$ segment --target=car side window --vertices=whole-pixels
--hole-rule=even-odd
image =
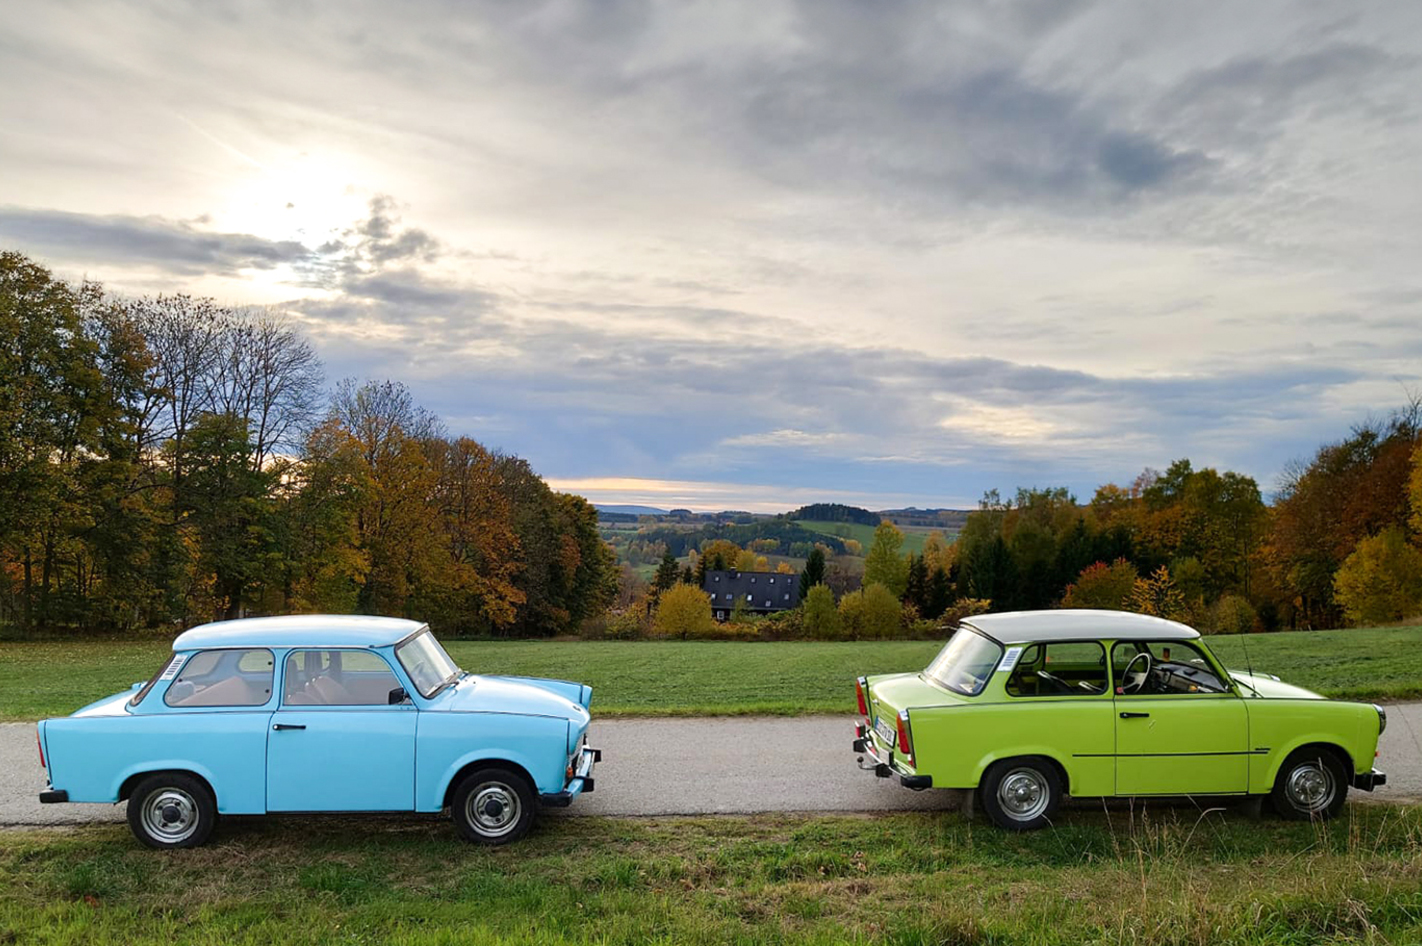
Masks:
[[[284,673],[283,704],[287,706],[354,706],[389,705],[389,692],[401,685],[387,662],[380,655],[364,650],[332,649],[294,651],[287,657]]]
[[[1006,684],[1006,691],[1011,696],[1030,697],[1095,696],[1107,692],[1106,654],[1104,646],[1097,642],[1055,642],[1031,645],[1025,648]]]
[[[274,657],[269,649],[229,649],[199,652],[188,659],[165,693],[163,702],[173,707],[260,706],[270,701],[273,684]]]
[[[1217,694],[1229,691],[1228,684],[1220,679],[1199,647],[1186,641],[1168,640],[1164,641],[1122,641],[1113,646],[1112,661],[1117,695],[1186,695]]]

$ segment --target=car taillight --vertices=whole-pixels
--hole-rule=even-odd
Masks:
[[[915,765],[914,755],[907,710],[900,712],[897,717],[897,732],[900,751],[906,756],[910,765]]]
[[[47,768],[46,760],[44,756],[43,747],[38,728],[37,727],[36,734],[37,748],[39,753],[40,763],[42,768]]]
[[[856,694],[858,710],[861,715],[867,717],[869,713],[865,689],[866,681],[864,677],[856,679]]]

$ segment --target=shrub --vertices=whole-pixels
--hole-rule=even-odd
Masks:
[[[832,591],[824,584],[811,586],[802,607],[802,630],[804,635],[814,640],[832,640],[839,639],[842,633],[842,624]]]
[[[1411,616],[1422,609],[1422,551],[1407,543],[1403,530],[1394,525],[1376,535],[1362,539],[1337,571],[1334,581],[1335,598],[1353,624],[1381,624]]]
[[[1254,627],[1257,615],[1252,605],[1243,596],[1228,594],[1221,597],[1209,610],[1208,629],[1219,634],[1238,634],[1249,633]]]
[[[843,630],[851,639],[880,639],[896,637],[900,632],[902,611],[899,600],[888,588],[878,583],[869,583],[859,590],[845,595],[840,600],[839,615]]]
[[[673,638],[677,637],[685,639],[710,632],[715,626],[709,596],[699,588],[689,585],[678,584],[661,595],[653,622],[653,630],[658,636]]]
[[[1136,579],[1131,592],[1124,604],[1126,610],[1173,620],[1187,619],[1185,598],[1174,582],[1167,567],[1161,565],[1150,577]]]
[[[1119,558],[1109,566],[1099,560],[1081,571],[1075,582],[1068,585],[1061,603],[1063,608],[1082,608],[1116,610],[1122,609],[1126,598],[1132,593],[1137,576],[1136,568],[1124,558]]]

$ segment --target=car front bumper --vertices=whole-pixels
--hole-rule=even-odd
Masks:
[[[855,724],[855,738],[852,744],[852,750],[859,755],[858,764],[861,769],[874,772],[877,777],[886,778],[897,775],[904,787],[916,790],[932,788],[932,776],[915,774],[907,770],[895,760],[891,751],[886,752],[879,747],[866,724],[861,722]]]
[[[595,784],[593,773],[595,764],[601,761],[602,754],[600,749],[583,745],[573,777],[561,792],[541,794],[540,799],[542,805],[548,807],[567,807],[580,794],[594,792]]]
[[[1368,772],[1355,774],[1352,783],[1353,787],[1362,790],[1371,792],[1376,788],[1386,784],[1386,773],[1374,769]]]

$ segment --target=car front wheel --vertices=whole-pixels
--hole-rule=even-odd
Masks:
[[[1033,830],[1047,826],[1059,804],[1063,793],[1061,780],[1054,766],[1040,757],[999,761],[988,769],[981,782],[979,792],[981,804],[996,825],[1009,830]]]
[[[127,817],[132,831],[140,842],[154,848],[189,848],[201,845],[209,838],[216,825],[217,809],[212,793],[201,780],[183,773],[159,773],[142,779],[133,789],[128,801]]]
[[[486,845],[503,845],[522,838],[531,829],[536,813],[536,799],[528,780],[517,773],[499,768],[485,768],[466,776],[456,789],[451,805],[453,819],[465,838]]]
[[[1280,816],[1293,820],[1323,820],[1335,816],[1343,807],[1349,787],[1348,775],[1345,768],[1331,752],[1315,749],[1297,751],[1289,757],[1279,771],[1270,797],[1271,805]]]

